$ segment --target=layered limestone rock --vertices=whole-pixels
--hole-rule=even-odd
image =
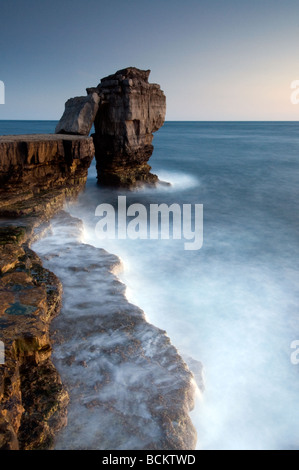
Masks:
[[[62,209],[66,199],[75,197],[84,186],[89,166],[94,154],[93,139],[70,136],[40,135],[0,136],[0,340],[5,346],[5,363],[0,365],[0,450],[29,449],[47,449],[53,446],[54,437],[59,429],[66,424],[66,414],[68,395],[56,369],[51,361],[52,344],[49,330],[51,321],[60,311],[62,290],[61,284],[54,274],[43,267],[40,259],[30,248],[30,243],[42,234],[48,220],[58,211]]]
[[[65,110],[61,119],[56,127],[55,132],[59,134],[72,134],[88,136],[98,110],[100,98],[97,93],[92,93],[87,96],[72,98],[65,103]]]
[[[85,177],[87,169],[94,154],[94,148],[92,138],[86,137],[67,135],[43,134],[34,134],[32,135],[0,136],[0,188],[6,190],[19,188],[21,186],[26,186],[37,191],[61,186],[67,182],[68,185],[75,184],[80,177]]]
[[[51,215],[52,209],[57,210],[58,206],[62,208],[66,196],[76,196],[85,184],[88,170],[94,154],[94,147],[92,138],[79,136],[47,134],[34,135],[0,136],[0,215],[7,216],[41,215],[44,219],[46,214]]]
[[[119,187],[133,187],[143,183],[154,184],[158,182],[157,176],[150,173],[151,168],[147,163],[153,151],[153,133],[159,129],[164,123],[166,111],[166,97],[158,84],[153,84],[148,82],[150,70],[141,70],[134,67],[128,67],[104,78],[97,87],[87,88],[88,97],[77,97],[66,101],[65,111],[56,128],[56,133],[80,134],[88,135],[94,121],[95,132],[93,136],[97,163],[98,181],[102,184]]]
[[[166,110],[166,98],[159,85],[147,82],[151,70],[144,71],[133,67],[129,67],[104,78],[96,88],[86,89],[89,94],[98,93],[101,99],[98,112],[94,123],[95,129],[94,140],[96,155],[98,178],[99,182],[106,185],[129,187],[135,186],[141,183],[147,183],[152,184],[158,181],[157,176],[150,173],[151,168],[147,163],[153,151],[153,132],[157,131],[164,123]]]
[[[49,330],[50,321],[60,310],[62,290],[61,284],[55,275],[43,267],[40,258],[27,246],[33,234],[33,223],[29,224],[25,220],[16,224],[12,221],[0,227],[1,270],[0,275],[0,338],[5,348],[5,361],[0,366],[0,450],[37,449],[47,449],[52,447],[54,437],[60,428],[66,424],[67,405],[69,400],[67,392],[50,358],[52,348]]]

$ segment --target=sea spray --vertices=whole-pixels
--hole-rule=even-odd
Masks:
[[[194,449],[196,442],[196,433],[189,416],[195,396],[195,382],[192,374],[165,333],[147,322],[141,309],[127,302],[125,295],[125,287],[112,273],[119,264],[119,259],[103,250],[81,242],[83,233],[81,222],[63,213],[52,220],[52,232],[34,244],[34,250],[43,258],[45,266],[57,274],[63,285],[64,292],[63,305],[60,315],[53,321],[54,337],[53,360],[62,380],[68,387],[71,400],[68,411],[68,425],[57,437],[55,449]]]
[[[147,318],[154,324],[166,329],[173,343],[186,355],[202,360],[205,366],[205,392],[201,402],[192,413],[192,420],[198,431],[200,448],[207,449],[247,448],[274,449],[298,449],[298,404],[299,370],[297,349],[291,348],[291,344],[299,339],[298,320],[299,291],[298,286],[298,230],[298,164],[299,124],[295,122],[166,122],[155,136],[155,148],[151,161],[153,171],[162,180],[170,182],[171,186],[159,185],[156,189],[142,188],[132,194],[127,194],[129,203],[149,201],[155,203],[204,203],[204,246],[197,252],[183,251],[180,241],[157,240],[133,241],[106,240],[99,243],[94,234],[96,206],[105,201],[115,205],[118,195],[116,191],[99,187],[96,183],[96,170],[94,161],[90,169],[86,189],[75,206],[70,207],[71,212],[84,220],[85,241],[117,254],[124,260],[124,271],[120,276],[128,288],[129,299],[146,310]],[[52,121],[1,121],[1,134],[52,133],[56,123]]]
[[[191,413],[198,432],[200,449],[288,449],[298,447],[298,388],[299,384],[298,365],[292,364],[290,344],[299,338],[297,305],[299,301],[297,260],[299,256],[298,237],[298,161],[299,129],[297,123],[166,123],[156,136],[156,145],[152,160],[153,171],[162,179],[170,180],[172,174],[180,175],[185,184],[126,193],[128,204],[173,203],[202,203],[204,207],[204,242],[201,250],[190,252],[184,250],[180,240],[97,240],[94,230],[97,221],[94,212],[97,205],[105,201],[117,207],[118,192],[99,188],[90,178],[85,192],[71,211],[83,219],[86,231],[86,241],[120,255],[126,263],[121,279],[128,287],[128,298],[143,309],[151,322],[166,330],[171,339],[184,357],[189,355],[203,362],[205,369],[205,391],[202,403]]]

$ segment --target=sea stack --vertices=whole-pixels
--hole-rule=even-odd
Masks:
[[[87,96],[72,98],[66,102],[64,113],[55,130],[56,134],[71,134],[88,136],[93,124],[95,132],[92,136],[94,141],[98,183],[109,186],[131,188],[144,184],[154,184],[158,182],[158,177],[150,172],[151,168],[148,163],[153,151],[153,132],[157,131],[164,123],[166,111],[166,97],[158,84],[153,84],[148,82],[150,70],[141,70],[134,67],[128,67],[101,79],[100,83],[97,87],[87,88]]]
[[[150,173],[151,167],[147,163],[153,151],[153,132],[157,131],[164,123],[166,110],[166,97],[158,84],[151,84],[147,81],[151,70],[140,70],[134,67],[129,67],[104,78],[96,88],[87,89],[88,94],[98,93],[100,97],[99,108],[94,121],[95,133],[93,134],[98,177],[99,183],[106,185],[120,187],[133,187],[144,183],[153,184],[158,181],[158,177]]]

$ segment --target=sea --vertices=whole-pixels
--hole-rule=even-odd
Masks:
[[[123,270],[119,277],[125,285],[128,300],[143,309],[149,322],[166,331],[172,343],[183,357],[195,359],[203,364],[204,390],[190,415],[197,430],[199,450],[290,450],[299,449],[299,258],[299,122],[174,122],[168,121],[154,135],[154,151],[150,161],[153,173],[169,184],[129,191],[103,188],[97,184],[95,162],[91,164],[85,189],[76,202],[66,207],[72,216],[80,218],[84,224],[84,242],[102,248],[120,257],[123,263]],[[107,204],[114,208],[117,217],[119,196],[125,196],[127,207],[137,203],[150,211],[150,206],[164,204],[183,208],[189,205],[194,220],[196,204],[203,210],[202,243],[198,249],[186,249],[184,237],[171,236],[172,218],[168,238],[139,238],[111,236],[100,237],[96,228],[99,221],[97,206]],[[0,134],[54,133],[56,121],[0,121]]]

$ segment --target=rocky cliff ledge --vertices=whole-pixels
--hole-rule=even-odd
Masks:
[[[88,97],[79,97],[68,100],[65,107],[65,112],[56,128],[57,133],[88,134],[94,122],[95,133],[93,134],[97,163],[98,181],[102,184],[119,187],[133,187],[143,184],[155,184],[158,180],[157,176],[150,173],[151,168],[147,163],[153,151],[153,133],[159,129],[164,123],[166,110],[166,97],[158,84],[152,84],[148,82],[150,70],[141,70],[134,67],[128,67],[102,79],[99,85],[93,88],[87,88]]]
[[[38,134],[34,135],[0,136],[0,201],[1,215],[11,215],[15,216],[36,213],[42,205],[43,215],[46,208],[45,204],[50,194],[48,191],[52,191],[50,199],[54,197],[54,191],[56,191],[56,197],[63,197],[68,194],[78,193],[85,183],[89,166],[94,155],[94,147],[92,138],[71,135]],[[38,199],[31,199],[38,194]]]
[[[60,310],[62,287],[60,282],[55,275],[43,267],[41,260],[30,248],[31,242],[42,233],[44,226],[51,217],[62,208],[67,198],[74,198],[83,187],[87,176],[87,171],[94,154],[93,139],[84,137],[45,135],[29,135],[25,136],[0,136],[0,317],[0,340],[5,344],[5,363],[0,365],[0,449],[40,449],[51,448],[55,434],[66,422],[66,408],[68,401],[68,395],[51,360],[51,343],[49,329],[51,320]]]

